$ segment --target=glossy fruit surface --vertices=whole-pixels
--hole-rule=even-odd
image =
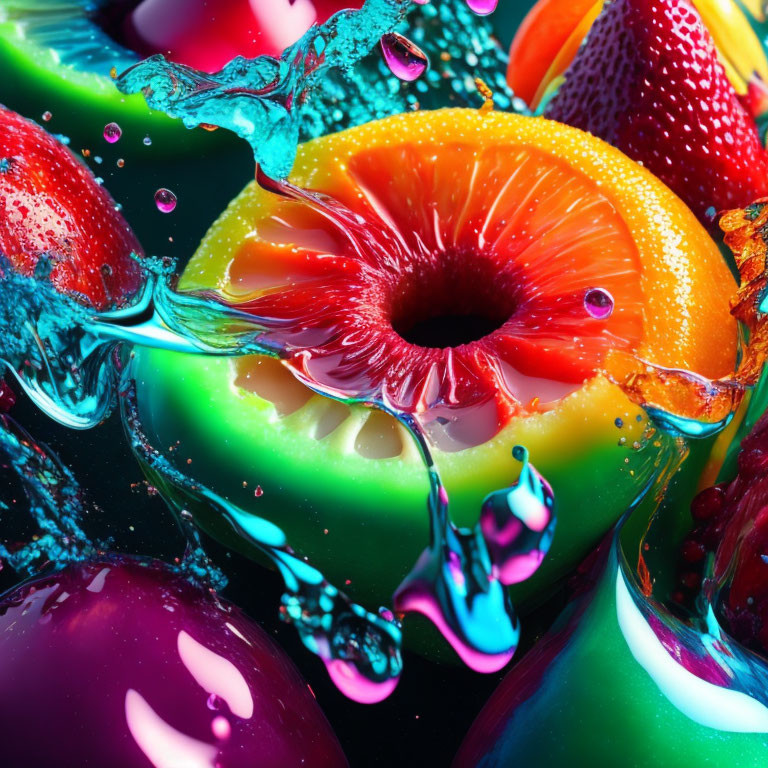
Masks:
[[[51,766],[110,766],[114,768],[169,768],[175,766],[226,768],[253,766],[346,766],[340,747],[313,696],[285,654],[237,608],[183,579],[160,562],[107,556],[28,580],[0,599],[0,732],[3,744],[3,765],[9,768],[47,768]]]
[[[141,247],[106,190],[97,182],[87,167],[67,148],[36,124],[0,106],[0,250],[21,273],[31,275],[42,255],[52,261],[50,280],[61,291],[72,294],[99,309],[120,303],[133,294],[141,282],[140,267],[131,257],[131,253],[142,254]]]
[[[732,765],[762,767],[768,758],[768,736],[764,733],[743,733],[701,725],[671,703],[630,649],[617,619],[618,570],[616,557],[604,557],[592,577],[596,583],[573,601],[548,635],[508,674],[473,724],[453,764],[454,768],[506,768],[511,765],[602,766],[606,768],[653,765],[662,768],[683,768],[694,765],[728,768]],[[694,675],[673,658],[673,645],[668,651],[659,645],[655,651],[667,657],[666,665],[676,669],[679,693],[685,693],[686,682],[700,694]],[[727,697],[719,705],[728,708]]]
[[[172,60],[209,72],[218,70],[238,55],[250,58],[261,55],[279,57],[283,50],[294,43],[314,24],[322,24],[334,13],[345,8],[359,8],[361,2],[329,0],[220,0],[214,5],[201,0],[142,0],[123,20],[120,29],[126,40],[142,57],[161,52]]]
[[[564,82],[547,106],[544,115],[598,135],[647,167],[682,198],[703,222],[712,223],[716,212],[749,204],[768,192],[768,160],[753,120],[740,101],[719,60],[710,35],[695,8],[686,0],[663,0],[654,4],[638,0],[617,0],[607,5],[591,28],[589,36],[566,73]]]
[[[284,318],[286,334],[302,352],[288,362],[302,375],[347,392],[360,385],[379,392],[387,387],[397,403],[425,421],[450,498],[451,514],[458,525],[474,525],[484,497],[516,479],[511,447],[521,443],[555,490],[559,522],[552,549],[535,578],[514,588],[514,595],[531,597],[575,564],[633,500],[654,469],[660,443],[642,439],[647,420],[616,384],[594,371],[610,366],[613,349],[631,350],[659,363],[719,376],[732,369],[736,329],[727,309],[732,279],[711,240],[680,201],[650,175],[607,145],[571,128],[543,120],[457,110],[394,117],[308,143],[301,149],[292,182],[327,194],[360,218],[358,236],[371,235],[357,259],[340,229],[315,211],[250,185],[212,228],[181,280],[183,289],[214,289],[241,308]],[[135,365],[140,414],[152,443],[162,449],[179,444],[169,456],[179,467],[237,504],[282,526],[291,544],[358,600],[387,601],[428,540],[426,473],[409,434],[390,417],[364,407],[333,402],[312,393],[275,360],[255,357],[224,361],[142,351]],[[397,333],[397,308],[403,309],[401,333],[468,332],[471,319],[498,323],[454,348],[423,346]],[[210,510],[194,508],[199,524],[226,543],[248,549]],[[613,296],[614,310],[601,318],[592,316],[583,302],[591,290],[603,288]],[[679,292],[681,273],[692,290]],[[446,410],[435,407],[438,391]]]

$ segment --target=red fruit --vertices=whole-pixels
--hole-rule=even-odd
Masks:
[[[161,52],[173,60],[209,72],[217,71],[238,55],[249,57],[264,55],[278,57],[286,47],[296,42],[314,24],[322,24],[333,14],[345,8],[360,8],[362,0],[218,0],[214,3],[207,0],[142,0],[125,19],[120,30],[129,46],[146,56]]]
[[[0,379],[0,413],[4,413],[10,410],[15,403],[15,395],[6,382]]]
[[[88,168],[64,146],[36,124],[0,105],[0,250],[20,272],[31,276],[41,254],[47,254],[54,260],[50,280],[61,291],[75,294],[100,309],[122,302],[137,289],[141,281],[141,272],[130,252],[142,253],[140,245],[105,189],[98,184]]]
[[[699,494],[692,505],[693,518],[699,522],[684,543],[682,555],[685,562],[681,583],[690,590],[699,586],[691,575],[692,554],[705,550],[715,553],[714,576],[718,581],[729,575],[729,586],[721,607],[729,630],[741,643],[768,654],[768,523],[768,413],[758,421],[750,434],[743,440],[739,457],[739,473],[733,481],[706,490]]]
[[[651,170],[687,203],[702,221],[713,222],[712,211],[744,206],[768,193],[768,160],[755,126],[727,78],[718,58],[711,38],[695,8],[686,0],[613,0],[595,22],[582,48],[567,72],[565,82],[545,110],[546,116],[591,132],[609,142]]]

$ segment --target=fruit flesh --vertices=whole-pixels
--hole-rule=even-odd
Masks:
[[[335,581],[360,600],[386,601],[417,558],[427,539],[426,474],[406,432],[383,417],[360,436],[370,412],[361,406],[345,406],[260,378],[259,367],[250,363],[193,359],[180,355],[141,352],[135,366],[141,418],[153,443],[164,447],[178,440],[197,480],[212,485],[238,504],[283,526],[290,542]],[[709,375],[723,375],[734,365],[735,329],[726,309],[731,278],[710,240],[681,203],[648,174],[605,145],[572,129],[543,121],[457,110],[393,118],[310,143],[302,147],[293,179],[303,185],[352,199],[348,172],[352,156],[378,146],[402,147],[404,136],[439,155],[447,145],[512,143],[551,153],[584,175],[601,180],[600,187],[633,239],[642,270],[639,278],[643,323],[636,349],[662,363],[691,367]],[[451,514],[459,525],[474,525],[484,495],[509,485],[517,476],[510,450],[517,442],[528,446],[532,460],[554,488],[560,511],[553,547],[536,578],[513,589],[518,598],[539,594],[576,562],[628,506],[654,471],[660,447],[641,438],[648,421],[617,387],[598,375],[547,410],[515,416],[495,436],[461,452],[436,449],[436,459],[451,498]],[[212,229],[182,279],[182,288],[217,288],[227,291],[234,256],[277,199],[251,185]],[[248,549],[207,510],[193,510],[208,531],[233,546]],[[461,195],[461,177],[439,187],[449,205],[451,188]],[[425,205],[411,183],[411,209]],[[390,183],[382,178],[376,190],[385,193]],[[293,264],[290,246],[285,246],[286,263]],[[720,339],[718,345],[700,343],[706,337]],[[390,163],[390,169],[410,169],[410,165]],[[704,443],[694,445],[694,453],[706,451]],[[264,494],[254,497],[255,484],[261,485]],[[681,272],[687,276],[682,289],[677,281]],[[475,228],[469,216],[467,230]]]

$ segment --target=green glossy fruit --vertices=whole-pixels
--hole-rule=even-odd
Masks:
[[[729,698],[732,692],[704,682],[685,670],[662,646],[645,623],[645,634],[637,634],[633,649],[663,685],[673,680],[672,694],[687,711],[711,724],[704,725],[673,704],[633,653],[617,618],[617,596],[622,607],[629,598],[614,554],[604,556],[594,576],[598,583],[572,603],[553,628],[503,681],[473,725],[454,762],[454,768],[507,768],[514,765],[595,766],[602,768],[688,768],[692,766],[760,768],[768,763],[768,733],[737,732],[755,710],[768,724],[768,708],[748,704],[740,719],[744,702]],[[669,677],[660,676],[658,669],[665,669]],[[628,614],[622,611],[623,624]]]

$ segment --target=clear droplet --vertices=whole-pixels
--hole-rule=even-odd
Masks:
[[[584,306],[588,314],[595,319],[606,319],[610,317],[614,308],[614,302],[613,298],[609,292],[600,288],[588,289],[584,297]]]
[[[380,41],[383,56],[387,65],[394,75],[400,79],[408,82],[416,80],[426,69],[428,65],[428,59],[425,53],[412,42],[400,34],[394,32],[383,35]]]
[[[482,16],[488,15],[494,11],[498,4],[498,0],[466,0],[468,7],[476,14]]]
[[[143,144],[146,146],[150,146],[152,144],[152,140],[150,136],[148,135],[146,136],[145,136],[143,140]]]
[[[42,115],[42,120],[46,122],[50,121],[52,117],[52,113],[51,112],[46,110]]]
[[[117,142],[122,137],[122,129],[117,123],[113,122],[107,124],[104,128],[103,134],[104,138],[108,143],[113,144]]]
[[[254,491],[254,496],[258,498],[262,496],[264,492],[261,486],[259,485],[258,484]]]
[[[169,213],[173,211],[177,204],[177,197],[173,192],[165,188],[160,188],[155,193],[154,197],[157,208],[163,213]]]

